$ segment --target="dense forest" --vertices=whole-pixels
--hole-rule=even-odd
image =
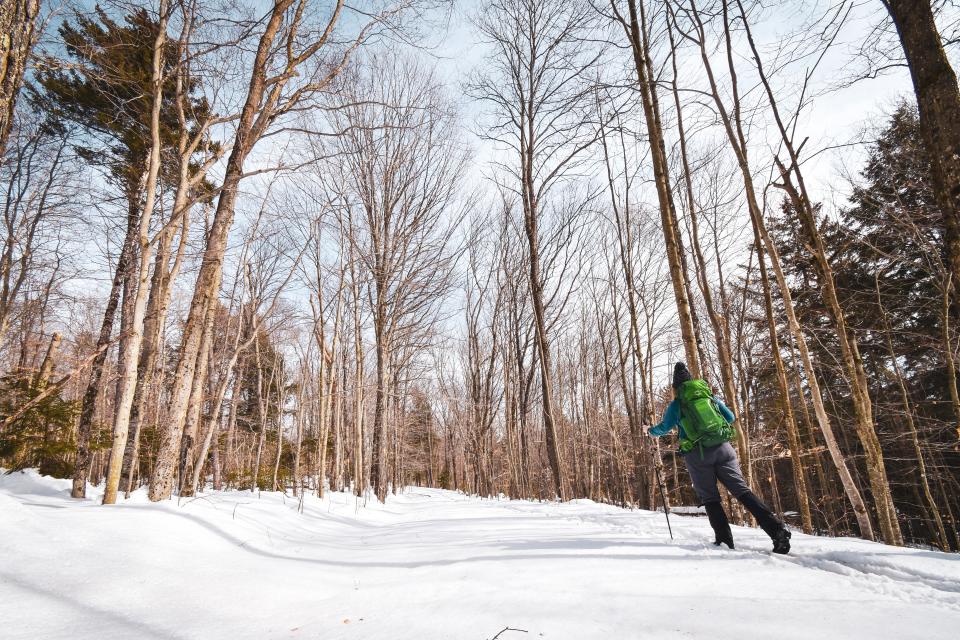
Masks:
[[[5,0],[0,15],[0,206],[0,467],[72,478],[75,499],[104,482],[104,505],[144,488],[153,502],[214,490],[307,492],[346,491],[376,502],[411,484],[481,495],[564,501],[580,498],[645,509],[696,504],[673,441],[644,437],[671,399],[670,372],[678,360],[710,384],[738,418],[736,447],[746,477],[758,495],[801,530],[960,551],[960,95],[953,67],[960,17],[952,3],[933,0],[480,0],[475,3],[424,0],[122,1]],[[841,102],[855,106],[861,127],[839,131],[829,122]],[[451,61],[451,40],[471,39],[470,60]],[[896,84],[895,101],[871,97],[880,81]]]

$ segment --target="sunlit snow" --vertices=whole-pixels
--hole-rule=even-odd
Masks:
[[[771,556],[768,541],[759,529],[734,528],[738,551],[714,549],[705,518],[673,515],[674,541],[670,540],[662,513],[625,510],[580,499],[566,504],[471,498],[454,492],[410,487],[381,505],[340,493],[300,499],[278,493],[208,492],[197,498],[151,504],[142,490],[116,507],[100,507],[98,490],[92,486],[85,501],[69,499],[69,481],[41,477],[30,471],[0,477],[0,636],[7,639],[157,638],[250,639],[279,638],[427,640],[489,639],[501,632],[500,640],[693,637],[703,639],[954,638],[960,626],[960,555],[884,546],[855,539],[816,538],[795,533],[790,557]]]

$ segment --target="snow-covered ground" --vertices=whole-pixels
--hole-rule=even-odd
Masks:
[[[704,518],[674,516],[675,541],[669,539],[662,514],[625,510],[584,501],[561,504],[476,499],[445,491],[411,488],[381,504],[360,505],[344,493],[298,500],[278,493],[210,492],[196,499],[152,505],[141,492],[119,506],[101,508],[95,487],[86,502],[69,499],[69,483],[26,472],[0,477],[0,638],[230,639],[265,638],[457,640],[490,639],[507,626],[500,640],[693,638],[703,639],[956,638],[960,624],[960,556],[890,547],[852,539],[823,539],[794,534],[794,554],[784,557],[768,554],[769,542],[758,529],[734,528],[738,551],[718,550],[707,544],[710,528]]]

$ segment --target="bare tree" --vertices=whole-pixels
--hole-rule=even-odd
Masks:
[[[250,27],[257,36],[256,52],[250,66],[249,82],[235,130],[233,145],[225,166],[218,199],[181,342],[181,352],[173,379],[168,419],[150,484],[150,499],[156,501],[169,497],[173,488],[173,475],[182,436],[203,333],[211,321],[209,301],[218,294],[223,272],[223,259],[234,218],[240,183],[244,176],[244,164],[255,145],[279,121],[296,113],[315,97],[325,92],[344,67],[354,51],[377,30],[388,28],[392,19],[411,3],[406,1],[376,13],[346,46],[337,47],[330,41],[339,25],[344,7],[343,1],[337,1],[317,24],[315,12],[307,11],[309,0],[277,0],[261,23],[251,22]]]
[[[892,495],[880,442],[877,436],[867,378],[857,338],[849,328],[836,291],[835,280],[801,167],[801,144],[797,144],[771,87],[768,75],[755,43],[743,3],[737,0],[737,4],[758,73],[785,150],[789,158],[789,168],[775,158],[782,182],[778,186],[784,189],[809,241],[807,248],[813,254],[816,267],[821,277],[822,295],[837,334],[844,365],[852,396],[857,434],[865,450],[867,468],[883,539],[889,544],[903,545],[903,539]],[[822,52],[830,47],[844,15],[842,9],[829,13],[824,30]],[[807,70],[806,82],[822,58],[822,54]],[[789,119],[796,123],[798,114]],[[804,105],[802,97],[797,112]]]
[[[434,323],[438,304],[450,287],[451,269],[455,255],[449,241],[451,226],[457,223],[455,200],[466,159],[465,151],[456,139],[454,113],[435,76],[413,59],[370,57],[356,83],[342,91],[332,106],[331,117],[335,130],[346,132],[334,141],[334,161],[343,167],[343,174],[331,172],[348,202],[358,202],[349,239],[368,277],[376,360],[376,386],[373,418],[371,483],[380,501],[386,497],[388,478],[385,455],[385,421],[392,373],[388,364],[395,350],[407,342],[418,325]]]
[[[512,181],[501,183],[502,187],[520,196],[527,244],[529,283],[533,311],[547,451],[557,497],[565,500],[568,494],[555,406],[545,277],[543,270],[541,220],[549,210],[551,192],[584,162],[586,150],[596,142],[598,128],[586,126],[593,111],[592,81],[602,53],[588,41],[596,25],[595,14],[587,2],[566,2],[562,6],[542,0],[501,0],[487,4],[474,22],[485,42],[493,48],[486,71],[472,81],[471,92],[490,106],[494,119],[487,136],[510,154],[509,160],[497,164]]]
[[[650,32],[651,26],[648,22],[645,0],[627,0],[627,11],[625,16],[615,0],[611,0],[610,8],[616,22],[622,28],[631,50],[645,119],[661,218],[662,231],[679,317],[680,327],[688,368],[695,377],[701,377],[700,352],[691,300],[689,283],[683,261],[683,251],[672,188],[660,105],[657,93],[657,85],[651,53]]]
[[[236,327],[231,332],[229,327],[224,328],[226,343],[221,353],[222,361],[216,371],[216,380],[202,438],[197,439],[198,416],[188,420],[183,447],[186,464],[182,466],[180,495],[193,495],[198,489],[203,468],[219,425],[222,407],[238,360],[264,332],[271,333],[269,323],[275,326],[282,324],[282,314],[277,313],[282,296],[296,273],[305,250],[311,239],[307,237],[299,250],[291,247],[281,225],[263,220],[271,201],[269,189],[264,197],[257,216],[250,224],[238,262],[231,302],[239,305]],[[199,412],[199,400],[191,405],[191,411]],[[233,315],[228,311],[228,318]]]
[[[467,244],[467,270],[465,286],[466,344],[461,366],[468,408],[469,439],[474,457],[477,490],[493,496],[495,492],[495,460],[496,438],[494,425],[502,395],[497,383],[501,378],[498,374],[504,360],[501,355],[502,344],[509,341],[509,336],[502,336],[499,331],[504,297],[503,293],[497,286],[498,265],[496,259],[496,236],[490,241],[481,230],[489,224],[489,218],[482,216],[474,220]]]
[[[76,182],[81,177],[70,149],[68,131],[46,127],[21,117],[0,170],[1,195],[3,238],[0,244],[0,345],[6,346],[11,326],[29,311],[26,302],[30,288],[39,289],[52,278],[57,279],[56,270],[62,266],[62,237],[74,229],[72,222],[75,216]]]

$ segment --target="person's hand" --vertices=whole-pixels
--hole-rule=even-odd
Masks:
[[[641,429],[644,435],[649,436],[651,436],[650,432],[651,426],[649,425],[641,425]]]

